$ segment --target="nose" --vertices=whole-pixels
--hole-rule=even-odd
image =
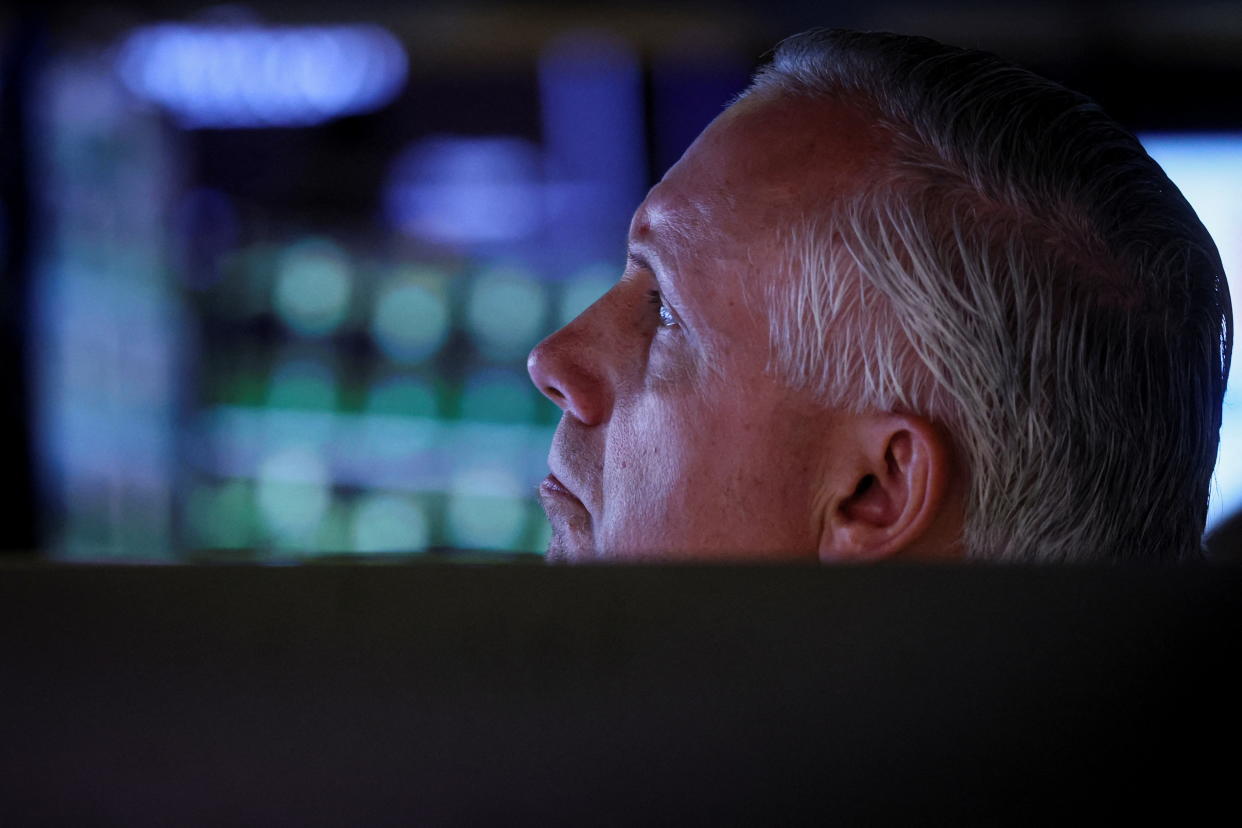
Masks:
[[[530,353],[527,364],[528,372],[533,382],[540,391],[566,413],[588,426],[598,425],[606,420],[610,402],[608,386],[583,317],[580,317],[543,340]]]

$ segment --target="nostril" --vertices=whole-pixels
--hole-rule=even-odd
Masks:
[[[565,409],[569,403],[566,393],[561,390],[562,376],[565,366],[556,359],[556,353],[550,349],[546,342],[536,346],[529,356],[527,366],[532,382],[540,392],[560,408]]]
[[[528,359],[528,370],[533,384],[542,394],[564,412],[589,425],[601,420],[604,401],[601,395],[604,389],[600,379],[587,364],[593,353],[570,328],[559,331],[535,347]]]

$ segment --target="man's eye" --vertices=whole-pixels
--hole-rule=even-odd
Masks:
[[[650,290],[648,296],[650,303],[657,307],[661,327],[673,327],[678,323],[667,306],[663,303],[661,293],[657,290]]]

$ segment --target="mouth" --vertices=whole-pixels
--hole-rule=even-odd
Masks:
[[[583,505],[579,499],[557,478],[555,474],[549,474],[539,485],[540,496],[544,496],[567,499],[581,506]]]

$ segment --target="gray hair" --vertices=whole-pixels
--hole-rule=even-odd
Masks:
[[[1136,139],[1087,98],[991,55],[894,34],[815,30],[783,41],[744,95],[821,96],[856,102],[896,146],[893,157],[857,197],[814,206],[786,232],[795,277],[772,297],[772,369],[832,405],[920,414],[946,426],[969,475],[963,543],[969,557],[1007,561],[1176,560],[1199,556],[1231,350],[1233,314],[1217,248],[1184,198]]]

